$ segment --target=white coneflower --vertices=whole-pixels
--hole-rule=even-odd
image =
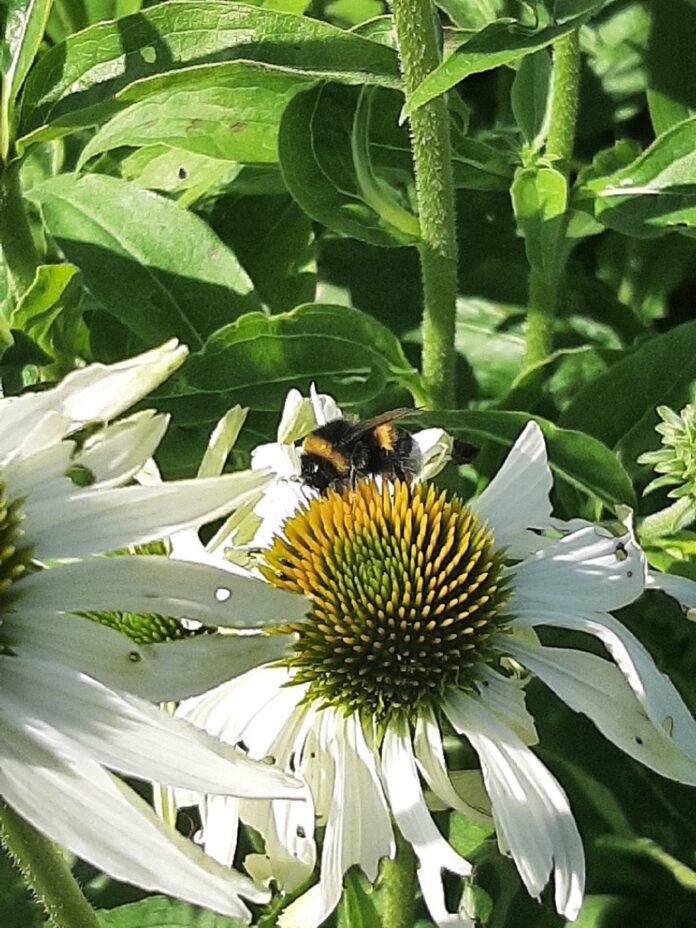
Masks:
[[[221,676],[204,665],[221,649],[203,636],[194,641],[143,646],[74,612],[121,610],[191,618],[213,625],[245,625],[252,610],[256,626],[268,621],[284,608],[294,609],[298,619],[307,607],[300,599],[281,592],[258,608],[270,590],[266,584],[235,578],[207,565],[176,563],[162,556],[94,556],[165,536],[216,517],[257,497],[267,478],[250,472],[208,480],[183,481],[153,486],[127,485],[162,439],[168,417],[146,411],[108,425],[109,421],[147,393],[181,364],[187,349],[171,343],[133,359],[109,366],[93,365],[73,373],[54,389],[0,400],[0,797],[38,830],[114,877],[245,918],[250,913],[238,895],[257,901],[266,896],[249,878],[222,868],[174,831],[164,828],[146,804],[105,768],[143,779],[243,796],[290,796],[297,792],[290,778],[276,768],[254,763],[191,726],[160,711],[142,698],[161,699],[199,692]],[[252,637],[222,644],[232,660],[238,654],[241,668],[280,653],[277,640]],[[196,671],[184,667],[196,658],[204,663]]]
[[[246,858],[246,868],[258,879],[273,879],[283,892],[296,892],[310,877],[316,862],[315,826],[325,826],[317,884],[287,906],[278,922],[285,928],[315,928],[338,905],[344,873],[356,863],[374,881],[381,858],[395,856],[393,822],[419,858],[418,879],[431,917],[440,926],[471,926],[470,912],[447,910],[442,872],[469,875],[471,868],[438,831],[422,794],[426,785],[444,805],[477,817],[487,814],[478,799],[457,790],[458,779],[447,770],[442,728],[464,736],[478,754],[501,849],[511,855],[529,892],[536,898],[552,877],[557,911],[574,920],[582,903],[585,877],[583,847],[564,790],[529,747],[537,741],[534,722],[525,707],[520,668],[537,676],[574,710],[586,714],[609,740],[649,767],[681,782],[696,783],[696,726],[672,684],[660,673],[640,643],[610,613],[640,597],[646,583],[645,559],[628,525],[617,535],[587,522],[562,523],[552,517],[549,497],[552,481],[541,430],[530,422],[484,493],[468,503],[428,486],[366,480],[349,489],[305,502],[285,521],[267,514],[262,534],[273,539],[260,568],[272,585],[303,592],[313,603],[306,621],[282,626],[297,635],[293,653],[285,660],[263,666],[182,704],[178,713],[232,744],[242,744],[252,758],[270,755],[305,782],[306,803],[260,802],[208,796],[200,799],[203,846],[222,863],[232,863],[240,821],[255,828],[265,840],[265,853]],[[533,630],[544,625],[576,630],[600,639],[613,661],[575,649],[542,646]]]

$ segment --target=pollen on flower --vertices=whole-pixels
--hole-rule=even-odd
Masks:
[[[502,579],[503,553],[495,549],[492,534],[460,499],[426,486],[366,480],[315,500],[290,519],[265,555],[264,576],[276,586],[303,593],[313,602],[305,623],[282,627],[299,635],[294,652],[285,662],[294,669],[293,682],[310,683],[310,696],[348,711],[365,710],[384,718],[393,712],[416,712],[423,702],[438,702],[450,686],[462,687],[472,682],[474,665],[491,657],[490,639],[505,621],[501,613],[507,593]]]

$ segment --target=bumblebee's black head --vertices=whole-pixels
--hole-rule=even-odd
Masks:
[[[318,455],[304,452],[301,459],[301,479],[306,485],[323,493],[343,478],[332,462],[326,458]]]
[[[350,471],[350,462],[348,456],[339,446],[345,427],[344,420],[337,420],[318,429],[306,437],[303,443],[301,459],[301,477],[304,483],[320,492],[324,492],[332,486],[337,486],[347,479]]]

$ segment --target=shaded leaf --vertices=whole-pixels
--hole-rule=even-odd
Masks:
[[[217,332],[208,340],[203,350],[189,359],[184,374],[192,395],[203,401],[192,404],[191,413],[194,417],[212,400],[227,409],[231,400],[256,410],[272,412],[276,418],[289,388],[297,385],[305,394],[311,382],[315,382],[319,390],[333,394],[340,404],[346,402],[353,406],[379,396],[387,383],[396,382],[408,387],[418,376],[406,360],[398,340],[390,331],[368,315],[347,307],[324,304],[305,304],[288,313],[272,316],[253,312]]]
[[[512,445],[530,419],[534,419],[542,429],[546,442],[551,466],[557,478],[588,495],[595,498],[611,509],[618,504],[635,505],[635,497],[630,479],[612,451],[601,441],[577,431],[561,428],[542,418],[522,412],[464,410],[466,411],[429,413],[420,416],[418,421],[440,426],[458,437],[476,444],[486,442],[505,447]]]
[[[690,400],[692,385],[696,377],[696,321],[676,327],[667,333],[652,338],[581,390],[559,420],[561,426],[585,431],[616,450],[630,474],[640,473],[636,460],[640,453],[658,447],[659,437],[653,430],[659,420],[655,408],[662,403],[676,410]],[[643,475],[649,472],[642,467]]]
[[[409,244],[417,241],[418,229],[417,219],[407,208],[405,199],[378,171],[374,159],[379,156],[378,138],[390,124],[396,127],[396,112],[392,121],[382,105],[389,107],[390,100],[380,96],[381,105],[374,108],[377,115],[373,120],[359,89],[335,85],[322,85],[299,94],[292,100],[282,117],[279,138],[279,155],[281,168],[288,190],[307,214],[334,231],[373,244],[386,246]],[[409,176],[403,178],[403,185],[410,184]]]
[[[550,44],[561,36],[579,27],[592,13],[602,5],[603,0],[583,0],[569,4],[572,13],[563,21],[564,3],[556,3],[558,22],[547,24],[536,30],[521,26],[516,20],[506,17],[489,24],[471,37],[439,65],[414,91],[404,109],[407,114],[450,89],[470,75],[513,63],[521,58]]]
[[[45,54],[27,81],[22,105],[22,131],[25,135],[49,123],[65,129],[96,124],[119,108],[114,98],[122,90],[138,81],[146,81],[138,92],[147,93],[146,79],[181,69],[206,63],[244,59],[295,70],[310,75],[361,83],[382,83],[399,86],[395,52],[387,47],[310,18],[222,0],[172,0],[112,22],[100,23],[68,38]],[[155,82],[152,90],[164,89]]]
[[[13,131],[14,105],[17,96],[38,51],[47,22],[52,0],[8,0],[4,16],[4,36],[2,44],[2,87],[0,93],[0,156],[4,159],[7,155]]]
[[[96,913],[102,928],[241,928],[245,923],[239,919],[227,917],[180,902],[159,896],[155,896],[110,910],[101,910]]]
[[[239,162],[275,162],[277,158],[277,133],[281,115],[287,104],[307,80],[287,70],[270,68],[245,61],[186,70],[186,81],[175,81],[166,89],[150,93],[145,98],[118,113],[99,130],[83,150],[78,169],[91,158],[106,151],[125,146],[134,148],[161,144],[217,159]]]
[[[152,345],[175,335],[196,351],[209,334],[259,304],[250,280],[236,259],[200,218],[177,207],[173,202],[122,180],[100,175],[79,176],[66,173],[31,190],[29,197],[41,205],[46,226],[70,261],[82,269],[88,289],[145,344]]]
[[[607,176],[590,181],[586,186],[595,196],[595,215],[602,224],[628,235],[645,238],[658,236],[670,231],[683,231],[693,236],[696,226],[696,117],[692,117],[674,126],[658,137],[652,145],[629,165]]]

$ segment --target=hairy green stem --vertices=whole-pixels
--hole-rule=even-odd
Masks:
[[[381,865],[380,882],[384,903],[382,924],[384,928],[412,928],[415,918],[416,886],[416,858],[410,846],[399,833],[398,829],[394,828],[397,852],[394,860],[385,859]]]
[[[545,151],[547,159],[554,162],[554,167],[567,177],[573,152],[579,93],[580,61],[579,32],[575,30],[559,38],[553,45],[554,66],[552,79],[549,128]],[[556,260],[549,261],[549,271],[545,276],[533,268],[530,273],[526,347],[523,365],[526,369],[540,362],[550,354],[553,347],[553,325],[557,310],[558,285],[565,266],[565,233],[568,217],[560,224],[556,247]]]
[[[457,249],[453,178],[448,107],[446,97],[440,96],[417,109],[410,115],[410,122],[421,242],[419,247],[423,284],[422,379],[427,405],[431,408],[445,408],[454,406],[455,388],[455,356],[454,343],[457,282]],[[408,102],[414,90],[442,60],[434,9],[431,0],[392,0],[393,16],[403,75],[405,97]]]
[[[95,913],[83,895],[60,850],[47,838],[38,832],[24,819],[0,799],[0,839],[27,883],[35,892],[47,914],[51,928],[99,928],[99,922]]]
[[[19,174],[19,161],[7,165],[0,175],[0,246],[15,289],[20,297],[33,282],[36,269],[40,262],[28,221],[21,189]]]

